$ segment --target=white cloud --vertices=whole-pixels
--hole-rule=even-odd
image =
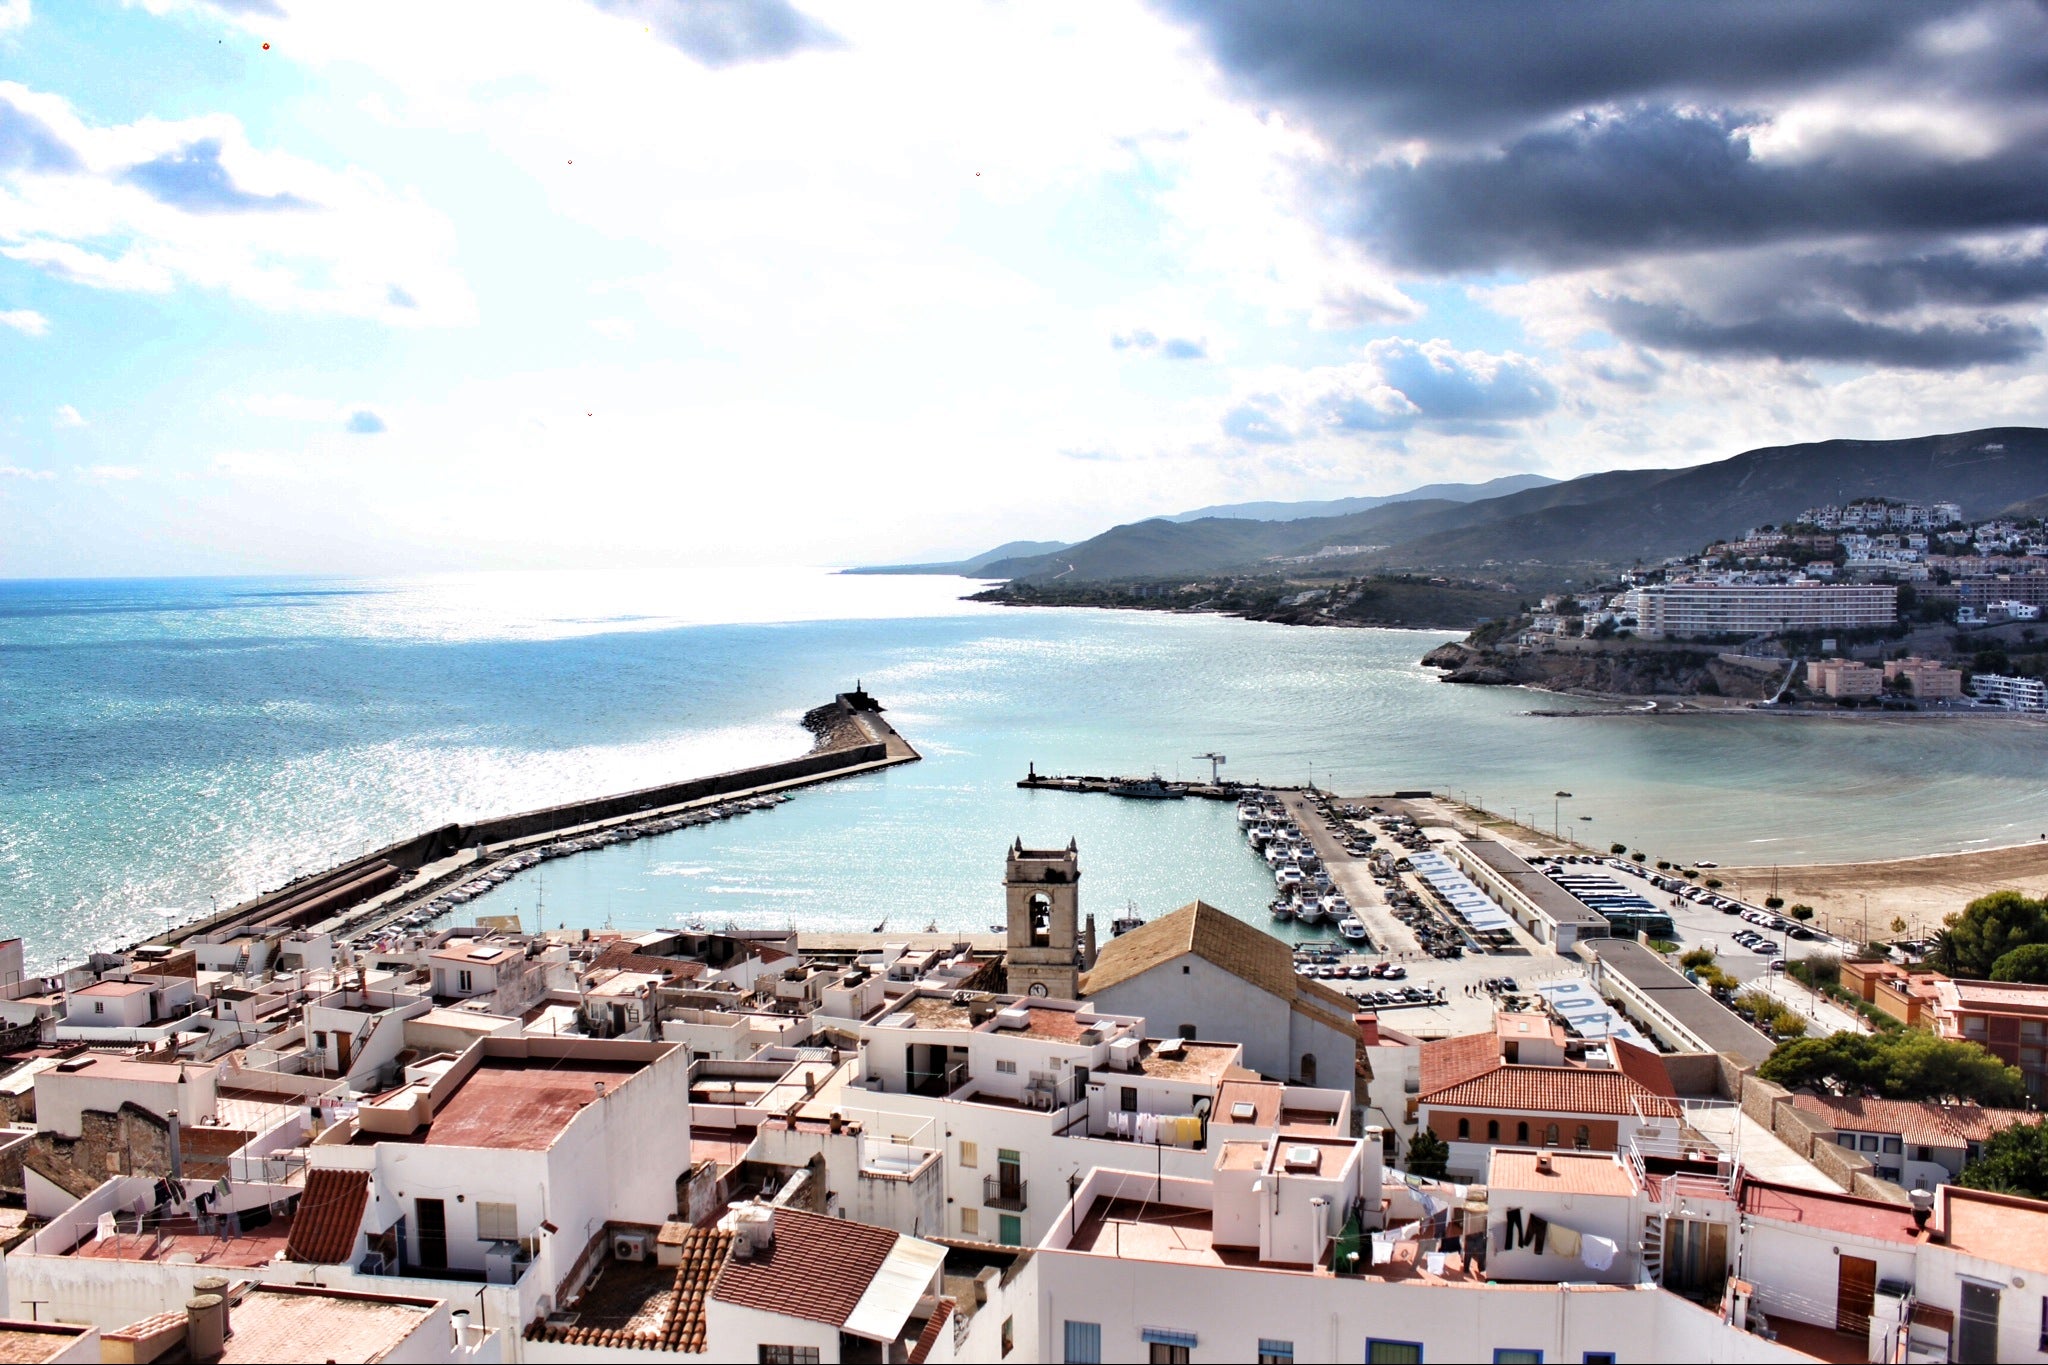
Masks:
[[[65,404],[58,407],[53,416],[53,425],[59,428],[80,428],[89,424],[73,405]]]
[[[99,484],[106,484],[132,481],[143,477],[144,471],[141,467],[132,465],[111,465],[101,464],[79,468],[77,474],[88,481]]]
[[[40,337],[47,333],[49,325],[45,316],[33,310],[20,309],[0,311],[0,326],[6,326],[30,337]]]
[[[39,481],[55,479],[54,471],[33,469],[10,465],[0,465],[0,478],[9,479],[19,479],[29,481]]]
[[[62,96],[0,80],[0,101],[31,128],[32,151],[0,176],[0,255],[92,288],[162,294],[182,284],[222,292],[269,310],[369,317],[394,325],[465,324],[475,317],[474,300],[452,263],[455,239],[448,221],[414,194],[394,191],[361,169],[335,170],[295,155],[256,147],[235,118],[224,114],[117,124],[91,124]]]
[[[27,26],[32,16],[31,9],[31,0],[0,0],[0,33],[4,33]]]

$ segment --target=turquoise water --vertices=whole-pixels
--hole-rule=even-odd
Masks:
[[[806,792],[779,809],[552,863],[494,895],[490,909],[528,912],[543,893],[548,923],[656,926],[691,919],[756,926],[984,928],[998,917],[1002,850],[1011,841],[1081,843],[1084,905],[1107,920],[1129,903],[1153,915],[1196,896],[1259,917],[1271,887],[1222,805],[1019,791],[1023,770],[1207,774],[1201,751],[1224,751],[1237,778],[1331,783],[1348,792],[1428,786],[1552,819],[1554,790],[1573,791],[1560,815],[1582,838],[1731,863],[1895,856],[2032,839],[2048,827],[2044,727],[1997,720],[1536,717],[1572,704],[1515,690],[1444,687],[1414,662],[1442,633],[1292,629],[1211,617],[995,608],[959,602],[960,579],[841,577],[795,569],[772,575],[485,575],[392,581],[208,580],[0,584],[0,933],[22,933],[38,966],[135,937],[422,827],[801,753],[800,713],[861,678],[927,761]]]

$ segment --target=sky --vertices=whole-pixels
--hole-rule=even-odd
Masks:
[[[972,553],[1011,539],[1080,539],[1116,523],[1222,502],[1383,494],[1430,482],[1699,463],[1759,446],[1842,437],[1882,439],[2048,419],[2048,10],[2036,3],[1851,0],[1654,5],[1597,0],[1354,4],[1280,0],[1050,3],[645,0],[0,2],[0,577],[891,562]]]

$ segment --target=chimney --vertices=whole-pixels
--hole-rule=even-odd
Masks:
[[[595,1098],[600,1100],[606,1096],[606,1083],[602,1080],[598,1080],[593,1083],[594,1087]]]
[[[1552,1156],[1548,1151],[1537,1153],[1536,1162],[1536,1172],[1547,1175],[1554,1173]]]
[[[192,1359],[199,1360],[217,1359],[223,1352],[226,1338],[226,1306],[224,1297],[211,1293],[199,1293],[186,1303],[187,1325],[187,1349]]]
[[[1369,1011],[1360,1013],[1354,1016],[1354,1021],[1359,1030],[1362,1043],[1366,1046],[1378,1046],[1380,1041],[1378,1013]]]
[[[830,1114],[829,1121],[830,1133],[837,1134],[842,1132],[844,1125],[844,1115],[839,1111],[835,1110]]]
[[[167,1114],[170,1178],[174,1181],[182,1181],[183,1175],[181,1132],[179,1113],[176,1109],[172,1109]],[[178,1198],[183,1198],[184,1192],[181,1187],[177,1192]]]

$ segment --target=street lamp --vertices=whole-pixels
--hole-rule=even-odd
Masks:
[[[1553,812],[1554,836],[1561,841],[1561,801],[1570,797],[1571,793],[1561,790],[1554,793]]]

